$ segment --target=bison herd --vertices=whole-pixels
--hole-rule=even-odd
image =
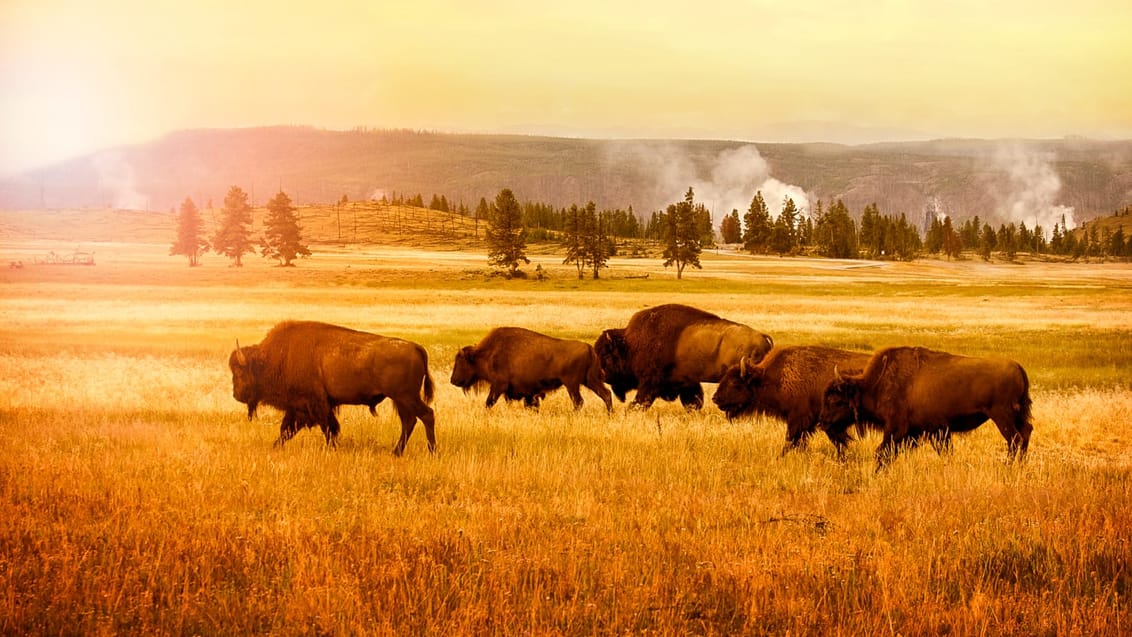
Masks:
[[[878,469],[894,458],[902,445],[927,440],[939,451],[949,447],[951,433],[973,430],[990,418],[999,429],[1013,458],[1024,457],[1032,429],[1028,378],[1020,364],[1010,360],[959,356],[918,347],[890,347],[871,354],[816,346],[775,346],[771,337],[747,326],[686,305],[667,304],[636,312],[625,327],[604,330],[594,344],[556,338],[518,327],[495,327],[479,343],[461,348],[456,355],[450,382],[466,391],[481,386],[488,388],[488,408],[501,397],[536,409],[547,393],[564,386],[576,409],[582,406],[581,386],[595,393],[612,412],[612,395],[625,402],[628,390],[635,390],[632,408],[647,409],[657,398],[680,402],[690,410],[703,407],[703,382],[719,384],[712,400],[729,419],[751,414],[766,414],[787,423],[785,452],[804,447],[811,435],[821,429],[843,457],[852,427],[882,431],[883,440],[876,452]],[[246,405],[250,420],[261,403],[284,412],[276,445],[281,446],[304,427],[318,427],[331,447],[339,434],[338,405],[366,405],[372,413],[385,398],[392,400],[401,422],[401,434],[393,453],[401,455],[418,419],[424,426],[430,452],[435,450],[434,386],[425,349],[416,343],[318,322],[288,321],[276,325],[258,345],[237,346],[229,358],[235,399]]]

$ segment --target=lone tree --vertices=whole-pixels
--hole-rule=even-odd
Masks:
[[[576,204],[572,204],[570,208],[565,212],[564,227],[566,255],[562,264],[572,264],[576,266],[578,279],[583,279],[586,266],[585,238],[586,228],[585,210],[579,208]]]
[[[267,203],[268,214],[265,219],[265,231],[261,246],[262,256],[276,259],[282,267],[293,266],[292,261],[299,256],[311,256],[311,251],[302,243],[300,226],[290,198],[281,191]]]
[[[250,226],[252,222],[252,210],[248,202],[248,195],[239,186],[232,186],[225,197],[222,212],[221,224],[212,242],[213,249],[218,253],[228,257],[233,260],[235,266],[242,267],[242,255],[255,252],[250,233]]]
[[[489,216],[485,237],[488,247],[488,256],[489,264],[501,268],[506,268],[508,279],[517,275],[520,261],[529,264],[530,260],[525,256],[526,244],[526,231],[522,221],[521,208],[510,189],[504,188],[496,197],[494,206]]]
[[[663,216],[664,267],[675,265],[678,279],[682,279],[682,273],[688,264],[702,270],[699,259],[702,249],[701,238],[703,234],[700,221],[707,211],[702,204],[695,204],[693,190],[690,186],[685,196],[684,201],[669,205]]]
[[[209,242],[202,236],[203,230],[202,219],[198,209],[192,199],[187,197],[181,205],[178,219],[177,238],[170,250],[170,255],[182,255],[188,257],[190,267],[200,266],[200,256],[209,249]]]

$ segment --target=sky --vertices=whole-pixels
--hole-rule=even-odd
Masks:
[[[1074,135],[1106,139],[1132,139],[1132,3],[1125,0],[874,1],[844,0],[739,1],[503,0],[318,1],[0,0],[0,174],[9,174],[109,147],[148,142],[175,130],[286,124],[344,130],[359,127],[608,138],[679,138],[860,143],[953,137],[1052,138]]]

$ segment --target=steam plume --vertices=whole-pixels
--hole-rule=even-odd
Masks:
[[[1052,164],[1053,153],[1033,151],[1020,145],[1002,146],[995,155],[996,165],[1008,173],[1008,189],[1000,204],[999,212],[1010,222],[1021,222],[1031,229],[1039,224],[1047,233],[1064,217],[1067,229],[1075,228],[1074,208],[1055,203],[1061,188],[1061,181]]]

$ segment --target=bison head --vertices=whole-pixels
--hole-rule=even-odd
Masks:
[[[456,355],[453,370],[450,379],[451,384],[462,389],[466,392],[477,384],[481,380],[478,375],[475,362],[476,352],[472,346],[464,346]]]
[[[262,397],[262,391],[259,378],[260,358],[259,345],[241,347],[237,339],[235,349],[229,357],[229,366],[232,373],[233,391],[233,397],[238,401],[247,405],[249,421],[254,417],[258,405]]]
[[[625,401],[627,391],[637,389],[638,381],[631,368],[629,360],[629,349],[624,329],[607,329],[599,336],[594,345],[594,350],[598,357],[607,382],[611,387],[613,392],[621,402]]]
[[[763,384],[763,369],[752,364],[748,358],[744,357],[738,365],[734,365],[727,370],[721,379],[712,401],[726,414],[729,419],[754,412],[758,403],[758,393]]]
[[[828,430],[844,428],[859,420],[858,415],[861,397],[863,376],[859,374],[845,374],[835,371],[835,377],[826,388],[823,395],[822,408],[819,420],[824,428]]]

